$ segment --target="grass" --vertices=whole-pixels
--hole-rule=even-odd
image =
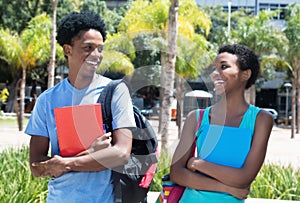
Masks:
[[[0,188],[0,202],[21,203],[30,203],[45,202],[47,194],[47,186],[48,178],[41,179],[39,178],[34,178],[30,173],[28,157],[29,152],[28,147],[23,147],[22,149],[16,150],[10,148],[4,151],[0,154],[0,163],[1,161],[0,169],[1,173]]]
[[[1,173],[0,182],[0,202],[21,203],[30,203],[45,202],[47,194],[47,184],[50,178],[35,178],[31,175],[29,167],[28,156],[29,151],[27,145],[22,148],[17,150],[15,149],[9,149],[0,153],[0,163],[1,161],[0,169]],[[300,200],[300,169],[295,169],[290,166],[284,167],[281,166],[268,164],[263,166],[256,179],[252,184],[250,196],[252,198],[259,198],[293,200]],[[171,158],[165,154],[163,152],[160,156],[156,174],[150,187],[150,191],[160,191],[162,187],[161,177],[169,172],[169,167],[171,162]]]

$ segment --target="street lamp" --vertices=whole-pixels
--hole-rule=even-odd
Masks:
[[[288,107],[289,93],[289,89],[290,87],[291,89],[292,85],[291,83],[285,83],[284,86],[286,89],[286,107],[285,111],[286,117],[285,116],[286,120],[285,121],[285,125],[288,125],[288,119],[289,121],[288,116]]]
[[[227,35],[228,33],[228,38],[230,38],[231,24],[231,8],[232,2],[230,1],[228,1],[228,28]]]

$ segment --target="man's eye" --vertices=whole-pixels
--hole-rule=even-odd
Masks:
[[[83,48],[87,51],[90,51],[92,48],[92,46],[86,46]]]

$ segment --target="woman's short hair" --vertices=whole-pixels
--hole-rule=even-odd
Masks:
[[[250,69],[251,70],[251,74],[250,78],[249,78],[245,88],[247,89],[252,86],[255,82],[260,72],[260,64],[258,58],[254,52],[248,47],[243,45],[236,44],[232,44],[230,45],[225,45],[219,48],[218,54],[220,54],[226,52],[237,56],[237,64],[241,71],[242,70],[246,70]]]
[[[100,16],[100,15],[90,11],[83,11],[79,13],[77,12],[73,12],[63,18],[60,23],[57,30],[57,34],[56,38],[58,43],[62,46],[65,44],[67,44],[71,45],[73,37],[77,35],[80,31],[85,30],[94,29],[100,32],[103,38],[104,42],[106,38],[106,27],[104,22]]]

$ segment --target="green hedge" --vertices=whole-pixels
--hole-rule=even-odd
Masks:
[[[40,179],[42,178],[35,178],[31,175],[29,167],[28,156],[29,152],[28,147],[24,147],[18,150],[8,149],[0,154],[0,163],[1,161],[0,169],[1,173],[0,188],[0,202],[19,203],[45,202],[47,194],[47,186],[48,178]],[[295,169],[289,166],[285,167],[274,165],[264,165],[256,179],[251,186],[251,190],[250,197],[255,198],[279,199],[292,200],[300,200],[300,169]],[[156,174],[150,188],[151,191],[161,191],[161,177],[165,174],[169,173],[169,166],[172,159],[163,153],[160,157]]]

